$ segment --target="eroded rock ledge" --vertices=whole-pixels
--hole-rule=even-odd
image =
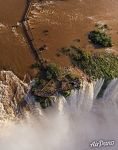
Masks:
[[[24,100],[24,98],[28,90],[28,84],[24,83],[15,75],[14,74],[12,71],[0,71],[0,122],[7,120],[13,120],[17,118],[21,113],[22,111],[23,113],[24,107],[26,110],[26,105],[27,105]]]

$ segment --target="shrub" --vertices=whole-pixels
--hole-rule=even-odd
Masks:
[[[59,93],[65,97],[65,98],[71,95],[71,90],[66,90],[68,91],[62,91]]]
[[[60,73],[60,71],[57,65],[52,63],[53,64],[49,64],[46,69],[46,75],[47,79],[57,79]]]
[[[33,69],[36,68],[40,68],[41,64],[40,66],[40,63],[35,63],[31,65],[32,70]]]
[[[98,30],[93,30],[95,31],[91,31],[89,34],[89,38],[94,45],[100,47],[106,48],[107,47],[112,47],[112,42],[111,37],[106,34],[105,31]]]

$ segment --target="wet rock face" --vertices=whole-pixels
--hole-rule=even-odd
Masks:
[[[8,119],[12,120],[18,116],[22,111],[24,106],[26,107],[26,103],[24,99],[24,98],[26,94],[28,89],[28,85],[22,81],[15,75],[14,76],[13,72],[9,71],[0,71],[0,121],[8,120]]]

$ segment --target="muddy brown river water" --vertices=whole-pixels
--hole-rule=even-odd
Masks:
[[[72,45],[77,45],[81,46],[84,50],[90,50],[99,52],[104,50],[110,52],[114,51],[117,52],[118,46],[118,0],[98,0],[100,1],[92,0],[51,0],[45,0],[41,3],[37,3],[33,4],[32,10],[28,21],[30,25],[36,45],[37,49],[38,48],[46,43],[48,49],[43,52],[43,56],[50,61],[53,61],[63,66],[71,65],[69,59],[63,56],[57,58],[57,53],[59,48]],[[25,0],[3,0],[5,1],[0,0],[0,69],[6,69],[14,71],[18,76],[22,78],[26,73],[33,74],[30,68],[31,64],[35,61],[30,49],[23,36],[21,27],[15,28],[12,27],[17,24],[20,19],[23,13],[25,6]],[[103,23],[108,25],[110,29],[109,32],[113,40],[113,45],[112,49],[94,49],[92,45],[88,42],[88,38],[87,36],[90,31],[94,29],[96,23]],[[77,39],[80,39],[80,43],[77,42]]]
[[[25,8],[25,0],[3,0],[5,1],[0,0],[0,69],[3,70],[1,69],[11,70],[20,77],[23,78],[26,73],[32,74],[32,72],[30,68],[31,64],[34,63],[34,59],[28,46],[24,38],[22,33],[22,29],[20,27],[16,28],[14,28],[14,27],[21,18]]]
[[[46,1],[41,5],[35,4],[31,14],[30,21],[29,21],[31,26],[34,37],[38,47],[41,45],[46,44],[48,48],[48,50],[43,53],[45,57],[46,58],[51,61],[54,61],[62,65],[69,65],[70,63],[68,59],[62,56],[61,57],[57,57],[56,55],[59,48],[72,45],[80,45],[83,49],[88,50],[103,51],[103,49],[99,49],[95,50],[92,45],[88,42],[88,33],[92,30],[94,29],[96,23],[99,24],[106,24],[110,27],[109,33],[112,37],[114,45],[112,49],[104,49],[107,51],[117,51],[118,45],[118,30],[117,26],[118,22],[118,1],[116,0],[97,0],[99,1],[93,0],[67,0],[59,1],[61,0],[53,1]],[[76,39],[80,39],[80,43],[76,43]],[[48,31],[47,33],[43,32],[47,30]]]

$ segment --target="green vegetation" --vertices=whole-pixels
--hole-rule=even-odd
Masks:
[[[31,65],[31,67],[32,69],[37,68],[41,67],[40,66],[40,63],[35,63]]]
[[[55,93],[59,93],[65,97],[69,96],[71,92],[71,89],[78,88],[80,88],[80,81],[79,77],[72,75],[70,72],[66,71],[58,66],[56,64],[52,63],[51,64],[45,63],[41,65],[40,66],[38,62],[38,65],[34,65],[38,71],[37,77],[35,79],[35,84],[33,85],[31,90],[33,95],[36,97],[36,101],[37,101],[42,105],[40,106],[44,109],[52,105],[52,101],[50,99],[51,96],[57,94]],[[39,66],[41,67],[36,67]]]
[[[52,106],[52,103],[49,97],[45,98],[46,97],[36,97],[36,101],[39,102],[42,108],[45,109],[48,107]]]
[[[44,61],[42,64],[38,63],[33,64],[31,68],[35,68],[39,71],[35,79],[35,83],[32,87],[32,94],[36,97],[36,101],[38,101],[44,109],[50,106],[52,106],[52,102],[50,98],[51,96],[57,94],[55,93],[59,93],[65,97],[67,97],[71,94],[71,90],[77,88],[75,89],[80,89],[80,85],[81,85],[79,76],[72,69],[70,72],[68,68],[62,68],[53,63],[48,63]],[[75,68],[75,66],[77,67],[87,75],[87,79],[89,79],[89,81],[97,79],[104,78],[105,82],[98,96],[101,96],[106,87],[111,79],[118,77],[118,56],[109,53],[109,54],[105,52],[99,53],[92,53],[85,51],[78,47],[72,46],[68,48],[63,47],[65,48],[60,49],[58,53],[57,52],[57,57],[59,57],[63,55],[69,56],[72,63]],[[112,47],[112,42],[111,37],[107,34],[108,26],[106,25],[96,25],[97,29],[93,31],[90,32],[89,37],[89,38],[94,45],[100,48]]]
[[[89,34],[89,38],[94,45],[101,48],[112,47],[112,41],[110,35],[109,37],[105,31],[97,30],[93,30],[95,31],[91,31]]]
[[[33,87],[32,85],[32,92],[35,97],[36,95],[36,100],[40,103],[42,108],[44,109],[50,106],[52,106],[52,102],[50,99],[51,96],[57,94],[55,93],[59,93],[65,97],[69,96],[71,92],[71,89],[79,89],[80,87],[80,81],[79,77],[75,75],[71,72],[65,71],[61,68],[56,65],[51,63],[52,64],[45,63],[42,65],[39,64],[35,66],[38,69],[38,73],[36,78],[35,79],[35,83]],[[112,78],[118,77],[118,56],[113,54],[104,52],[95,54],[85,51],[80,48],[73,46],[72,46],[68,48],[64,48],[60,50],[61,54],[63,54],[70,57],[70,59],[72,62],[73,66],[77,67],[81,70],[92,80],[103,78],[105,79],[105,83],[102,89],[104,89],[100,91],[99,96],[100,96],[104,93],[101,91],[103,91],[109,82],[109,80],[114,79]]]
[[[47,64],[46,73],[46,78],[50,80],[51,79],[57,79],[60,74],[60,71],[57,65],[53,63],[48,65]]]
[[[105,53],[96,54],[92,54],[89,52],[87,52],[79,48],[72,46],[74,47],[70,47],[68,51],[69,52],[68,55],[69,56],[71,60],[73,65],[78,67],[79,68],[92,79],[96,79],[103,78],[107,80],[114,79],[112,78],[118,77],[118,56],[112,55],[114,54],[110,54],[103,52]],[[67,56],[67,53],[66,54]]]
[[[65,98],[69,96],[70,96],[71,92],[71,90],[67,90],[69,91],[62,91],[59,93],[65,97]]]

